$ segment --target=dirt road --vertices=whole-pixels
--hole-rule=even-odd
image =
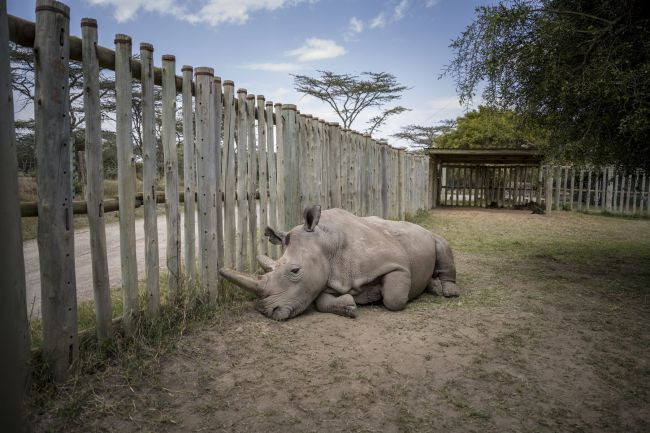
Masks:
[[[92,275],[89,228],[75,229],[75,250],[77,294],[78,302],[93,299]],[[39,317],[41,307],[40,270],[37,239],[25,241],[23,246],[26,274],[28,316]],[[121,287],[120,244],[119,223],[106,224],[106,237],[110,287]],[[139,278],[144,278],[145,269],[144,260],[144,219],[136,219],[136,246]],[[166,221],[164,215],[160,215],[157,220],[159,245],[160,267],[164,267],[166,252]],[[181,238],[184,239],[183,230],[181,230]]]

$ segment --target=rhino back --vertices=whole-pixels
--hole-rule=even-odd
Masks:
[[[425,289],[431,278],[435,267],[436,257],[435,236],[429,231],[418,225],[404,221],[394,221],[386,220],[376,217],[364,217],[368,225],[382,231],[399,243],[401,247],[405,252],[408,258],[411,275],[411,290],[408,298],[412,299],[420,295]]]
[[[376,278],[375,272],[379,269],[384,269],[392,265],[408,269],[411,274],[411,290],[409,296],[410,300],[419,295],[425,288],[433,273],[435,262],[435,238],[430,232],[417,225],[401,221],[390,221],[375,217],[359,217],[340,209],[331,209],[323,212],[321,224],[325,230],[341,233],[342,239],[338,254],[333,259],[332,268],[335,285],[339,280],[343,286],[358,287],[371,282]]]

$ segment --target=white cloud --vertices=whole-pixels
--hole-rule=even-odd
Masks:
[[[255,63],[249,64],[242,66],[246,69],[263,71],[274,72],[289,72],[298,70],[303,69],[301,65],[294,63],[270,63]]]
[[[386,21],[384,13],[380,13],[380,14],[376,16],[372,19],[370,23],[370,27],[371,29],[378,28],[382,28],[386,25]]]
[[[439,0],[426,0],[425,2],[425,6],[426,8],[430,8],[438,4],[439,2]]]
[[[393,18],[396,22],[400,20],[404,17],[406,10],[408,6],[408,0],[401,0],[399,4],[394,8],[393,14]]]
[[[87,0],[93,5],[113,6],[114,10],[113,16],[120,22],[128,21],[135,18],[140,11],[151,12],[174,16],[181,20],[193,23],[206,23],[213,26],[224,23],[243,24],[250,18],[251,13],[259,11],[273,11],[286,6],[292,6],[304,2],[313,2],[317,0],[197,0],[190,2],[179,0]],[[192,8],[188,8],[187,2],[191,4]]]
[[[353,34],[357,34],[362,32],[364,27],[363,21],[360,20],[355,17],[350,18],[349,28],[349,32]]]
[[[320,60],[338,57],[345,54],[346,50],[341,46],[337,45],[335,41],[328,39],[310,38],[305,41],[302,47],[287,52],[287,55],[296,57],[299,62],[306,62],[316,60]]]

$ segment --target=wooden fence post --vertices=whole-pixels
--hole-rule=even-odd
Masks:
[[[606,211],[610,213],[613,211],[613,207],[612,203],[613,199],[613,190],[614,186],[613,171],[613,167],[607,167],[605,173],[607,179],[606,182],[606,200],[605,207]]]
[[[286,213],[285,192],[285,174],[286,170],[285,166],[284,145],[284,137],[283,124],[284,124],[282,104],[278,103],[274,104],[275,115],[274,113],[275,119],[276,130],[275,128],[276,138],[275,142],[276,146],[276,161],[277,205],[277,227],[272,227],[275,229],[286,230],[286,226],[285,217]]]
[[[213,122],[214,116],[212,112],[214,105],[212,88],[214,75],[212,67],[197,67],[194,72],[195,76],[195,103],[197,184],[197,202],[200,256],[199,263],[201,285],[209,294],[211,300],[215,300],[218,295],[218,288],[216,236],[216,169],[214,137],[215,130]]]
[[[592,183],[591,182],[591,177],[592,171],[590,168],[587,173],[587,179],[586,200],[586,205],[585,209],[588,211],[590,206],[591,200],[591,187]]]
[[[274,229],[278,228],[277,219],[277,174],[276,153],[274,143],[274,123],[273,102],[268,101],[265,103],[267,135],[266,133],[268,177],[269,186],[268,215],[268,225]],[[269,246],[272,259],[278,257],[278,249],[276,245],[272,244]],[[262,230],[260,236],[264,236],[264,230]]]
[[[159,277],[160,270],[159,263],[159,250],[157,222],[156,180],[157,174],[157,147],[155,131],[154,84],[153,48],[151,44],[141,43],[140,48],[141,66],[142,119],[143,133],[142,137],[143,171],[144,223],[145,247],[145,262],[146,296],[147,313],[154,316],[158,311],[160,304]]]
[[[389,191],[389,176],[387,156],[388,145],[384,142],[379,144],[380,171],[377,180],[379,182],[381,203],[381,212],[380,214],[381,218],[388,218],[389,209],[388,205]]]
[[[136,255],[135,230],[135,158],[133,153],[132,130],[132,79],[130,63],[131,59],[131,39],[128,35],[117,34],[115,38],[116,131],[116,139],[118,159],[118,186],[120,217],[120,238],[122,289],[124,310],[123,321],[126,334],[131,336],[135,330],[135,324],[134,320],[139,311],[137,262]]]
[[[93,285],[96,314],[96,327],[98,339],[101,343],[111,336],[111,328],[112,314],[106,246],[106,239],[103,206],[103,173],[99,76],[99,65],[95,48],[97,41],[97,23],[94,19],[85,18],[81,20],[82,36],[83,73],[85,87],[84,98],[85,126],[85,146],[87,178],[86,197],[88,216],[90,239]]]
[[[55,380],[62,381],[67,377],[78,356],[77,312],[74,251],[74,234],[72,210],[71,155],[69,112],[68,62],[69,48],[69,8],[61,3],[50,0],[38,0],[36,7],[36,18],[34,47],[35,69],[35,142],[37,162],[38,216],[38,240],[40,268],[43,335],[43,351],[52,368]]]
[[[406,153],[404,149],[400,148],[398,151],[398,220],[405,220],[405,196],[406,190],[405,180],[406,160],[405,162]]]
[[[243,272],[246,268],[247,250],[248,218],[248,210],[246,198],[247,192],[247,163],[248,141],[247,118],[246,101],[247,93],[246,89],[241,88],[237,90],[237,151],[237,163],[236,167],[237,179],[237,221],[236,244],[236,269]]]
[[[5,0],[0,0],[0,144],[0,201],[3,205],[0,209],[0,238],[3,242],[3,258],[0,262],[0,337],[3,351],[0,363],[3,373],[3,385],[0,389],[0,399],[3,403],[0,412],[0,423],[6,431],[28,431],[25,413],[30,353],[29,325],[27,316],[25,271],[21,230],[21,219],[18,186],[18,172],[15,137],[13,97],[10,70],[8,18]]]
[[[618,210],[619,214],[623,214],[624,212],[624,206],[625,186],[625,174],[621,173],[620,193],[619,197],[619,201]]]
[[[227,80],[223,82],[224,102],[224,142],[223,146],[224,152],[223,158],[224,176],[224,186],[223,190],[224,200],[224,265],[233,269],[236,265],[236,199],[235,195],[236,185],[235,158],[235,132],[236,112],[234,94],[234,81]]]
[[[176,121],[175,117],[176,109],[175,55],[162,55],[162,126],[161,137],[163,146],[165,182],[165,205],[167,237],[166,262],[168,273],[168,292],[172,297],[177,296],[181,282],[181,271],[180,266],[181,256],[179,203],[178,184],[178,154],[176,140]]]
[[[341,197],[341,208],[349,211],[348,200],[348,166],[349,160],[347,144],[345,132],[345,128],[337,128],[337,131],[339,138],[340,160],[339,165]]]
[[[641,196],[639,204],[639,213],[641,214],[643,213],[643,209],[644,199],[647,200],[647,198],[645,198],[646,186],[646,177],[645,170],[642,174],[641,187]]]
[[[637,170],[635,170],[635,174],[633,184],[632,208],[632,214],[636,213],[637,194],[637,190],[638,178],[639,174]]]
[[[330,144],[329,139],[329,128],[324,120],[320,119],[319,122],[319,132],[321,139],[321,155],[320,153],[321,161],[321,203],[324,209],[330,208],[331,205],[330,200],[330,192],[329,185],[330,181],[329,174],[330,176],[329,163],[329,148]]]
[[[323,164],[322,153],[323,145],[322,132],[320,128],[321,120],[314,117],[313,124],[313,141],[310,147],[312,153],[313,163],[313,171],[315,180],[313,194],[313,204],[320,204],[324,210],[327,204],[324,202],[322,172]]]
[[[336,208],[342,208],[341,197],[341,151],[340,128],[338,123],[328,123],[329,131],[329,148],[330,192],[331,207]]]
[[[630,200],[631,192],[632,180],[632,176],[630,173],[627,177],[627,187],[625,203],[625,213],[629,215],[630,209]]]
[[[553,185],[552,167],[548,164],[546,167],[545,192],[545,211],[547,215],[551,214],[552,207]]]
[[[282,174],[282,179],[284,208],[280,208],[278,211],[284,214],[284,225],[280,230],[288,230],[297,225],[301,214],[299,195],[300,195],[300,179],[298,179],[299,169],[298,165],[301,149],[297,145],[297,129],[296,106],[292,104],[282,105],[282,137],[283,141],[282,150],[283,167]]]
[[[193,68],[185,64],[181,69],[183,77],[182,88],[183,143],[183,169],[184,191],[184,257],[185,271],[189,276],[191,282],[197,282],[197,276],[195,250],[195,215],[196,209],[195,205],[196,189],[196,158],[194,128],[194,119],[192,94]]]
[[[260,213],[259,224],[259,249],[261,254],[268,255],[268,242],[264,234],[265,227],[268,225],[268,218],[267,214],[268,204],[268,173],[267,150],[267,130],[265,106],[265,97],[262,95],[257,95],[257,102],[258,136],[259,174]]]
[[[258,253],[257,226],[256,194],[257,188],[257,154],[255,126],[255,95],[247,95],[246,102],[246,114],[248,134],[247,163],[248,167],[247,186],[247,194],[249,234],[248,252],[249,268],[251,272],[256,272],[258,267],[256,257]]]
[[[215,198],[214,202],[215,208],[216,251],[217,258],[216,262],[218,268],[223,267],[225,259],[224,244],[224,214],[223,210],[224,206],[224,173],[222,173],[223,161],[222,161],[224,153],[222,142],[224,111],[223,94],[221,77],[215,76],[212,83],[213,105],[212,109],[213,115],[213,140],[212,144],[215,154]],[[220,278],[218,272],[214,276],[219,284]]]

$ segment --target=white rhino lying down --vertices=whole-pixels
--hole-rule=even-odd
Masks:
[[[258,260],[266,275],[251,275],[224,268],[219,271],[221,275],[232,282],[258,294],[257,309],[267,316],[276,320],[284,320],[300,315],[313,301],[318,311],[338,314],[349,317],[356,317],[356,305],[382,301],[386,308],[395,311],[404,309],[407,303],[427,290],[438,295],[457,296],[456,271],[451,250],[447,241],[412,223],[383,220],[377,217],[358,217],[342,209],[332,209],[321,212],[320,206],[313,206],[304,210],[304,225],[294,227],[288,234],[266,227],[265,234],[272,244],[282,244],[283,256],[275,261],[266,256],[257,256]]]

